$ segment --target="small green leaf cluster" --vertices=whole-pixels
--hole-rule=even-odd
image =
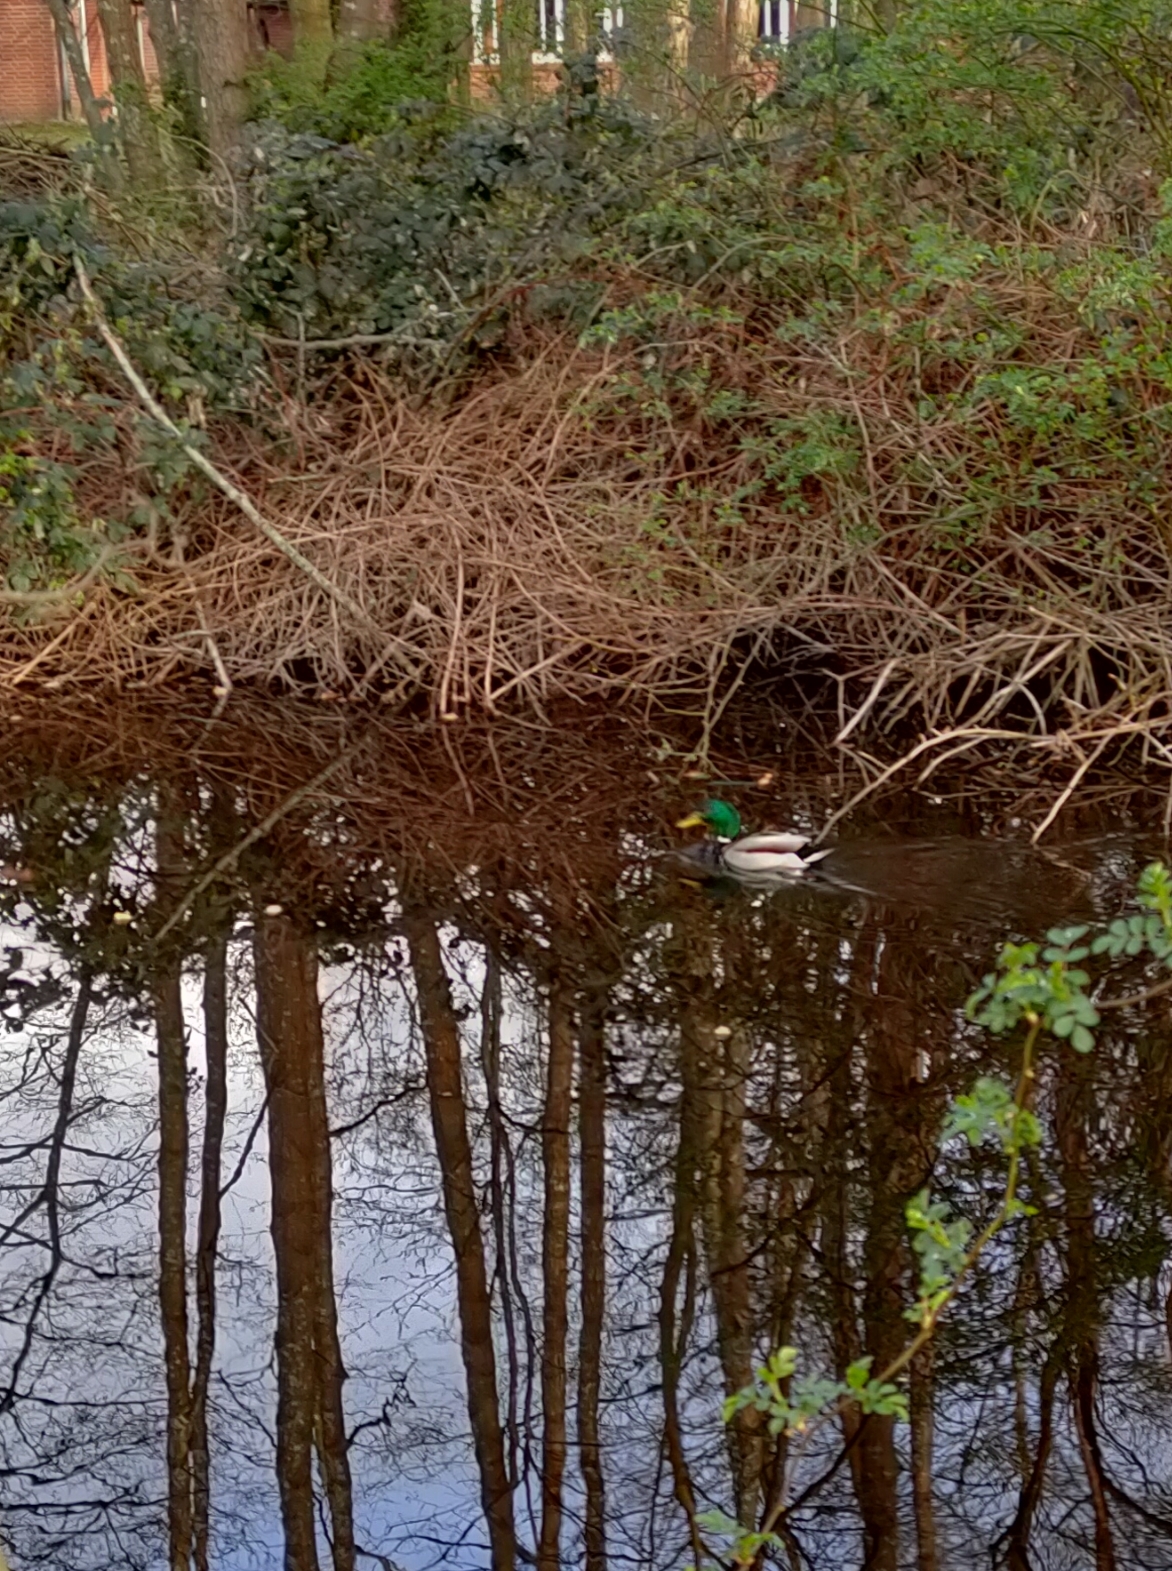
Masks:
[[[707,1571],[707,1567],[723,1568],[729,1565],[748,1566],[755,1563],[761,1551],[765,1549],[779,1550],[783,1548],[783,1540],[775,1533],[748,1529],[720,1509],[711,1509],[696,1515],[696,1526],[706,1532],[727,1541],[715,1557],[702,1559],[699,1571]]]
[[[1092,1050],[1100,1015],[1088,990],[1092,979],[1081,963],[1092,956],[1113,958],[1145,956],[1172,968],[1172,876],[1163,862],[1154,862],[1143,871],[1136,887],[1140,912],[1116,919],[1097,930],[1086,924],[1050,929],[1045,943],[1006,944],[998,957],[997,968],[985,976],[966,1004],[967,1017],[999,1034],[1012,1029],[1022,1020],[1039,1020],[1044,1028],[1083,1054]]]
[[[972,1235],[972,1226],[966,1218],[953,1218],[946,1202],[932,1200],[926,1188],[907,1204],[905,1215],[920,1269],[919,1299],[916,1305],[905,1311],[906,1317],[922,1324],[929,1324],[949,1297],[952,1286],[966,1259]]]
[[[1090,945],[1090,953],[1117,958],[1122,956],[1135,957],[1146,953],[1165,964],[1172,966],[1172,875],[1164,864],[1158,861],[1149,865],[1141,875],[1138,885],[1137,902],[1142,908],[1141,913],[1112,921],[1103,932],[1096,935]]]
[[[753,1385],[727,1397],[722,1410],[726,1424],[739,1412],[749,1407],[765,1415],[770,1435],[800,1434],[825,1411],[845,1401],[856,1402],[863,1412],[888,1415],[907,1420],[907,1396],[895,1385],[870,1378],[871,1360],[870,1355],[849,1365],[843,1382],[812,1374],[795,1379],[799,1353],[791,1346],[776,1350],[758,1370]]]
[[[1039,1018],[1054,1035],[1069,1039],[1076,1051],[1089,1052],[1094,1046],[1093,1028],[1099,1024],[1099,1014],[1085,991],[1091,976],[1076,963],[1090,953],[1089,947],[1076,943],[1090,930],[1084,926],[1050,930],[1045,947],[1036,943],[1006,944],[999,955],[996,970],[986,975],[965,1006],[968,1017],[998,1034],[1011,1029],[1023,1019]]]
[[[781,1538],[775,1533],[749,1530],[720,1509],[711,1509],[697,1515],[697,1525],[706,1532],[717,1535],[729,1541],[727,1551],[735,1557],[736,1562],[743,1565],[752,1563],[763,1548],[778,1549],[784,1547]]]
[[[942,1142],[962,1134],[974,1148],[991,1135],[999,1142],[1006,1153],[1039,1144],[1042,1130],[1035,1115],[1027,1108],[1017,1106],[1009,1089],[1003,1082],[983,1076],[977,1080],[972,1091],[955,1097],[941,1132]]]

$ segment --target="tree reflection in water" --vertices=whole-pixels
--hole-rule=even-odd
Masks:
[[[689,1519],[712,1506],[760,1521],[793,1471],[777,1564],[821,1568],[1172,1568],[1172,1297],[1169,1267],[1172,1041],[1164,999],[1109,1019],[1093,1059],[1048,1045],[1037,1090],[1047,1136],[1024,1181],[1034,1212],[1001,1237],[909,1378],[910,1424],[848,1414],[799,1451],[749,1407],[722,1426],[720,1404],[782,1343],[831,1375],[868,1353],[881,1368],[906,1345],[914,1283],[903,1205],[924,1184],[974,1218],[995,1205],[1001,1176],[994,1153],[937,1147],[945,1106],[980,1073],[1005,1073],[1013,1048],[965,1024],[959,1008],[1000,941],[1086,910],[1114,916],[1143,860],[1142,795],[1079,809],[1060,851],[1030,853],[1005,830],[1021,789],[942,803],[889,797],[826,864],[839,886],[748,893],[690,885],[660,855],[694,786],[616,724],[602,737],[506,728],[464,735],[260,710],[214,732],[189,715],[39,715],[13,714],[0,783],[5,932],[1,1247],[3,1537],[14,1567],[328,1567],[686,1566],[700,1552]],[[816,827],[835,805],[821,758],[791,759],[784,797],[743,792],[754,812]],[[732,767],[778,765],[751,737]]]

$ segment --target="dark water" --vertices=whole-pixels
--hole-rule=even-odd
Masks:
[[[0,1531],[13,1568],[487,1566],[683,1567],[697,1560],[688,1509],[756,1518],[784,1498],[783,1543],[767,1563],[810,1568],[1172,1568],[1171,1037],[1167,998],[1109,1016],[1092,1057],[1045,1044],[1036,1086],[1045,1139],[1027,1162],[1022,1191],[1034,1210],[999,1236],[908,1378],[912,1423],[835,1417],[803,1438],[721,1423],[721,1403],[776,1345],[797,1347],[803,1371],[833,1375],[866,1352],[880,1369],[907,1343],[915,1281],[903,1206],[925,1184],[978,1225],[995,1210],[1005,1179],[999,1152],[938,1139],[949,1101],[983,1074],[1013,1078],[1021,1045],[965,1023],[962,1004],[1005,939],[1125,911],[1137,871],[1161,849],[1159,806],[1120,785],[1064,818],[1039,850],[1027,843],[1047,799],[1037,782],[933,783],[941,797],[888,794],[847,819],[821,882],[767,891],[693,882],[672,858],[673,822],[709,784],[668,742],[614,725],[462,735],[261,711],[213,730],[197,715],[119,716],[13,713],[0,778],[4,1038],[0,1060]],[[709,773],[781,783],[724,787],[751,822],[817,828],[854,787],[831,756],[778,754],[767,730],[730,742]]]

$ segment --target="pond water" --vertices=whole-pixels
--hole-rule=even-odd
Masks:
[[[1166,996],[1106,1015],[1092,1055],[1044,1037],[1033,1095],[1043,1140],[1026,1155],[1020,1189],[1029,1206],[987,1248],[931,1342],[900,1375],[911,1421],[847,1410],[789,1436],[720,1409],[775,1347],[797,1348],[799,1372],[835,1378],[865,1354],[879,1372],[909,1344],[918,1277],[904,1206],[923,1187],[979,1228],[997,1211],[1007,1179],[1000,1147],[939,1138],[950,1103],[983,1076],[1015,1082],[1022,1044],[967,1022],[963,1004],[1006,940],[1128,912],[1139,870],[1163,851],[1159,805],[1123,782],[1072,808],[1036,848],[1028,840],[1049,799],[1038,781],[944,782],[872,798],[840,824],[820,878],[767,890],[690,876],[673,822],[709,790],[736,801],[748,823],[818,829],[858,784],[831,754],[779,741],[775,719],[736,722],[702,771],[667,737],[620,724],[439,730],[259,708],[216,721],[177,709],[128,716],[30,708],[10,714],[0,784],[3,1033],[0,1039],[0,1531],[12,1568],[200,1567],[685,1567],[722,1537],[706,1512],[779,1525],[761,1563],[812,1568],[1172,1568],[1172,1030]],[[1108,989],[1121,994],[1151,978],[1137,962],[1114,965]]]

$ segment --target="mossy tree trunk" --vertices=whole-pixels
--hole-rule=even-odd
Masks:
[[[333,40],[330,0],[289,0],[295,43],[301,45],[331,44]]]
[[[130,0],[97,0],[98,12],[105,41],[117,118],[118,138],[131,180],[139,187],[157,183],[162,173],[161,152],[157,127],[149,106],[136,17]]]
[[[184,14],[169,0],[143,0],[150,37],[158,65],[160,82],[165,104],[176,114],[183,136],[195,140],[201,136],[198,72],[192,27],[180,26]]]
[[[334,38],[330,0],[290,0],[290,10],[298,62],[319,85],[323,82],[330,67]]]
[[[517,100],[527,98],[532,90],[532,57],[538,45],[536,5],[530,0],[497,0],[496,12],[499,37],[498,41],[501,85],[507,97]]]

